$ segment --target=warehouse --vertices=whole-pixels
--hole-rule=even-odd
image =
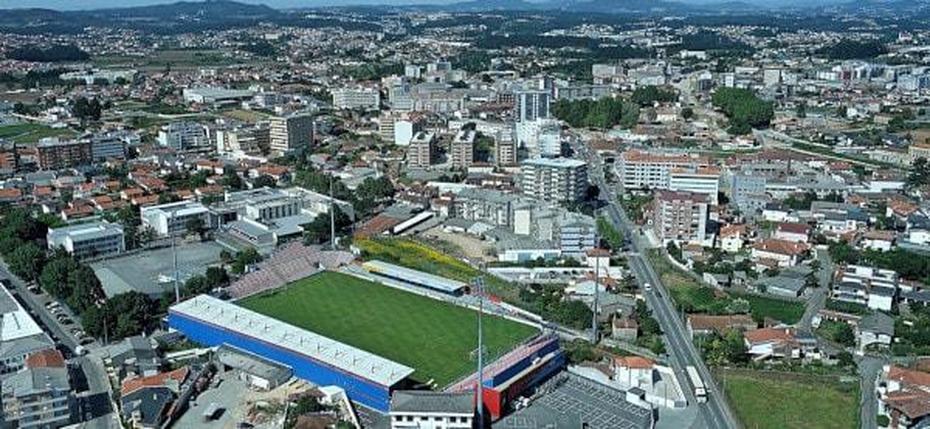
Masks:
[[[331,339],[206,295],[200,295],[169,308],[169,326],[184,333],[190,340],[209,346],[226,344],[289,367],[293,370],[296,376],[321,386],[334,385],[344,389],[351,400],[384,413],[388,412],[392,389],[413,373],[414,369]]]
[[[448,294],[458,296],[463,294],[469,289],[466,283],[403,267],[377,260],[372,260],[363,264],[364,269],[373,274],[409,284],[426,288]]]

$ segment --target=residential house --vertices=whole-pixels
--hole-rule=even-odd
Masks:
[[[889,418],[888,428],[922,428],[930,424],[930,373],[908,369],[892,365],[885,365],[879,374],[876,383],[876,395],[878,399],[878,414]]]
[[[743,335],[745,344],[752,359],[758,361],[773,358],[784,358],[799,359],[810,353],[816,351],[816,339],[806,335],[799,335],[795,329],[790,327],[771,327],[746,331]]]
[[[728,331],[733,329],[741,331],[755,330],[759,325],[748,315],[743,314],[727,315],[717,315],[691,314],[687,316],[687,326],[689,334],[692,338],[696,336],[709,335],[714,333],[722,335]]]
[[[894,271],[856,265],[848,265],[837,272],[831,291],[831,299],[838,301],[862,305],[872,309],[887,311],[891,310],[898,294],[898,275]]]
[[[856,335],[859,349],[863,350],[870,346],[876,346],[885,348],[890,347],[894,336],[894,319],[889,315],[879,312],[874,312],[859,320],[856,326]]]
[[[746,224],[731,224],[721,228],[718,235],[718,247],[725,252],[730,253],[735,253],[741,251],[748,237]]]
[[[807,244],[777,239],[766,239],[755,244],[752,249],[751,257],[757,266],[761,266],[767,268],[785,268],[797,265],[810,248]]]
[[[811,231],[811,227],[809,225],[801,223],[794,223],[782,222],[777,225],[772,238],[799,243],[808,243]]]

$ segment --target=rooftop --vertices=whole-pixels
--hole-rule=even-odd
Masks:
[[[437,392],[427,391],[395,391],[391,399],[391,412],[440,413],[471,414],[475,412],[474,397],[474,393],[470,391],[454,393]]]
[[[351,373],[384,386],[391,386],[412,374],[414,369],[382,357],[300,328],[207,295],[200,295],[173,306],[169,309],[170,316],[180,316],[211,325],[217,328],[232,331],[303,355],[320,362]]]

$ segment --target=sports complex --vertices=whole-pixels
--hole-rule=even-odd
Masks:
[[[342,387],[353,401],[382,412],[388,412],[392,390],[427,386],[432,389],[455,391],[473,388],[477,357],[476,312],[461,305],[386,285],[377,280],[335,271],[319,271],[302,279],[231,302],[202,295],[175,305],[169,311],[169,326],[184,333],[192,340],[208,346],[228,344],[291,367],[295,375],[318,385],[336,385]],[[526,386],[525,375],[540,379],[565,361],[556,339],[542,336],[533,324],[485,314],[483,326],[485,356],[494,378],[485,378],[485,386]],[[448,290],[447,284],[431,287],[419,283],[430,282],[429,276],[418,276],[411,285],[437,291]],[[392,266],[379,266],[380,271],[389,273]],[[540,365],[552,367],[540,374]],[[495,398],[496,409],[503,399]],[[399,269],[400,274],[413,274]]]

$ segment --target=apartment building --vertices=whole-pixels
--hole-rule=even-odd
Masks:
[[[380,107],[380,93],[377,88],[340,88],[332,91],[332,98],[334,107],[338,109],[351,109],[378,110]]]
[[[159,237],[165,237],[184,234],[188,233],[187,223],[193,220],[201,220],[204,226],[210,228],[210,220],[209,211],[202,203],[191,201],[181,201],[165,204],[145,207],[141,207],[141,218],[143,227],[149,228]]]
[[[217,152],[223,154],[240,154],[257,155],[266,152],[270,146],[270,127],[266,124],[261,124],[254,126],[223,130],[217,130],[216,137]]]
[[[516,164],[517,160],[517,148],[516,143],[512,136],[513,135],[502,135],[495,141],[495,161],[498,166],[510,166]]]
[[[621,153],[617,160],[616,171],[619,177],[619,181],[624,188],[629,189],[645,188],[654,189],[669,189],[669,179],[672,171],[693,172],[706,167],[710,164],[706,158],[692,156],[685,154],[661,154],[632,150]],[[683,184],[695,179],[687,176],[679,176]],[[706,178],[698,176],[699,183],[706,185]]]
[[[550,114],[551,92],[547,90],[524,90],[515,92],[515,109],[514,116],[518,122],[524,122],[533,121],[550,118]]]
[[[856,265],[848,265],[837,272],[831,291],[831,299],[838,301],[863,305],[869,308],[886,311],[891,310],[898,293],[898,274],[892,270],[880,269],[872,267]]]
[[[524,161],[521,165],[522,174],[521,187],[524,194],[537,200],[561,203],[578,201],[583,198],[588,186],[587,165],[584,161],[566,158],[540,158]]]
[[[417,169],[426,169],[433,165],[437,155],[437,151],[436,138],[435,134],[427,132],[418,132],[413,138],[407,148],[407,167]]]
[[[95,162],[100,162],[112,159],[122,160],[126,158],[126,150],[127,144],[120,134],[105,133],[95,135],[90,138],[92,157]]]
[[[47,245],[50,250],[58,248],[64,249],[67,253],[80,260],[88,257],[109,256],[121,254],[125,251],[124,231],[121,225],[103,221],[68,226],[59,228],[49,228],[47,234]]]
[[[673,241],[678,242],[701,242],[706,238],[709,215],[709,206],[706,195],[690,192],[660,191],[656,193],[653,215],[653,226],[658,237],[663,242]]]
[[[23,429],[40,429],[64,427],[72,423],[72,417],[77,410],[77,406],[70,382],[69,371],[62,354],[53,348],[29,355],[26,361],[25,368],[3,379],[0,399],[2,403],[3,425]]]
[[[473,130],[461,130],[456,135],[450,144],[449,158],[453,168],[466,169],[474,163],[474,146],[477,133]]]
[[[85,166],[93,163],[93,159],[92,146],[90,141],[80,140],[61,140],[57,138],[46,138],[39,141],[36,147],[38,161],[38,165],[41,170],[55,170]]]
[[[674,169],[669,172],[668,190],[682,192],[691,192],[706,195],[708,203],[712,205],[718,205],[718,194],[720,190],[720,171],[715,168],[700,168],[696,169]]]
[[[165,147],[171,147],[178,151],[199,150],[208,148],[210,145],[210,141],[207,128],[203,125],[195,122],[174,122],[161,127],[158,134],[157,139],[158,144]]]
[[[277,155],[282,155],[287,154],[304,149],[311,148],[313,144],[315,131],[314,118],[310,115],[293,115],[284,117],[275,117],[270,120],[269,139],[269,146],[271,151]]]

